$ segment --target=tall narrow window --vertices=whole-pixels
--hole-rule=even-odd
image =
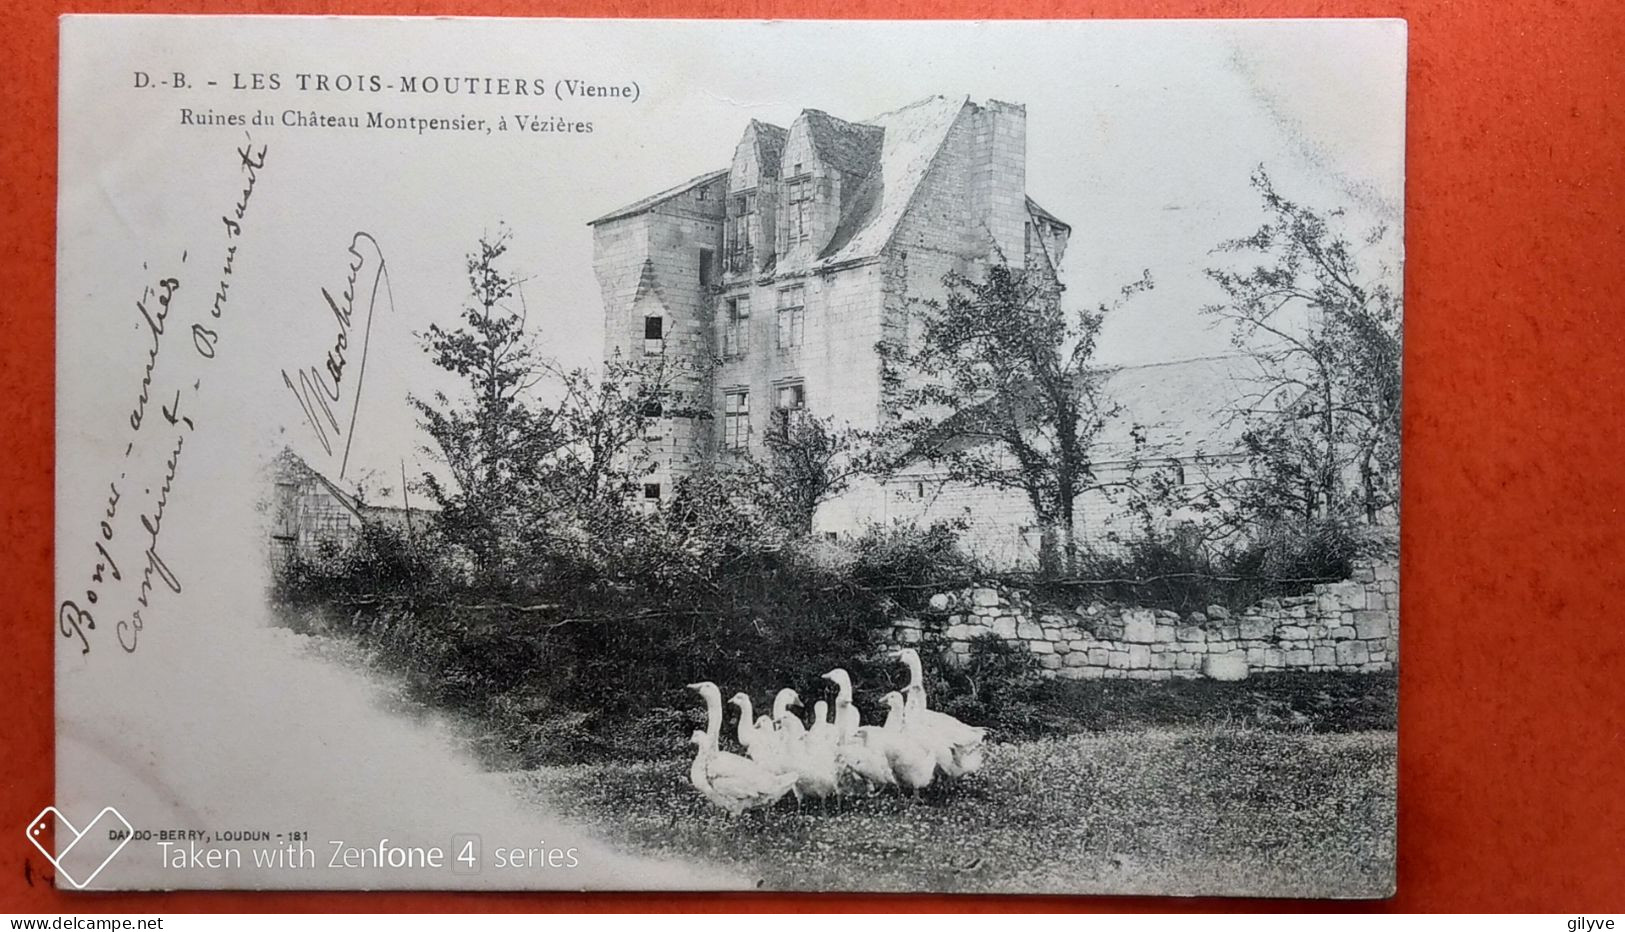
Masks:
[[[726,319],[724,323],[724,357],[743,357],[747,352],[749,340],[750,301],[748,296],[742,295],[728,300],[726,304]]]
[[[745,449],[748,440],[749,428],[749,415],[748,392],[743,390],[725,392],[723,436],[724,449],[737,451]]]
[[[786,183],[787,199],[787,239],[790,244],[806,240],[810,236],[811,202],[811,186],[809,177],[803,177],[792,179]]]
[[[645,316],[644,355],[661,355],[664,351],[664,321],[662,316]]]
[[[698,281],[701,289],[708,289],[713,286],[714,274],[714,250],[701,248],[699,252],[698,261]]]
[[[736,194],[730,199],[727,243],[729,271],[737,273],[748,271],[750,267],[754,233],[756,206],[756,195],[753,190]]]
[[[777,325],[777,346],[780,351],[802,346],[804,330],[804,285],[795,285],[782,289],[778,292]]]

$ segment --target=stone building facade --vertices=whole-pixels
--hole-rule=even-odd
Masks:
[[[711,418],[667,418],[649,442],[654,467],[642,494],[662,498],[682,476],[707,460],[742,452],[762,455],[768,433],[804,409],[857,428],[874,428],[882,417],[881,364],[875,345],[884,338],[906,337],[911,306],[943,294],[943,276],[952,271],[970,275],[997,261],[1056,271],[1071,229],[1028,197],[1026,189],[1026,112],[1022,105],[935,96],[858,123],[807,109],[787,128],[752,120],[745,128],[729,165],[593,220],[594,266],[605,308],[605,358],[658,360],[678,404],[703,404]],[[823,508],[817,523],[825,531],[851,530],[873,515],[885,491],[870,484]]]

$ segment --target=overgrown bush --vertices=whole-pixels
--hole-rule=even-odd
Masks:
[[[921,529],[913,524],[873,525],[852,543],[853,561],[850,568],[851,578],[856,585],[887,593],[902,606],[910,610],[922,609],[931,595],[948,581],[973,578],[978,572],[978,566],[958,547],[958,536],[966,528],[963,521],[942,521]]]
[[[278,575],[273,596],[288,608],[289,624],[305,632],[340,637],[392,678],[410,702],[453,713],[479,730],[475,742],[490,762],[508,766],[600,759],[660,759],[680,752],[705,710],[686,684],[704,679],[718,683],[725,698],[743,690],[762,715],[780,687],[798,689],[806,711],[833,691],[821,674],[840,666],[851,672],[866,720],[882,715],[881,693],[904,686],[906,673],[882,642],[897,618],[918,613],[933,593],[988,576],[958,550],[956,526],[874,528],[854,541],[839,545],[774,538],[745,510],[696,494],[687,508],[628,518],[612,537],[583,550],[569,537],[538,535],[524,575],[504,583],[470,574],[426,533],[409,540],[386,526],[368,525],[352,547],[287,562]],[[1353,545],[1332,529],[1291,542],[1273,541],[1218,559],[1180,538],[1140,543],[1120,556],[1090,558],[1085,573],[1130,582],[1051,582],[1038,598],[1121,600],[1193,611],[1215,602],[1237,606],[1294,585],[1281,579],[1346,575]],[[929,639],[922,645],[932,706],[1010,737],[1058,729],[1055,681],[1043,679],[1032,654],[990,635],[974,642],[967,657],[949,658]]]
[[[1359,537],[1348,524],[1325,521],[1306,528],[1280,526],[1237,547],[1214,551],[1192,528],[1178,529],[1161,536],[1134,539],[1112,552],[1086,552],[1080,556],[1078,572],[1072,578],[1021,580],[1031,585],[1039,602],[1074,605],[1093,601],[1126,603],[1187,613],[1216,604],[1238,611],[1264,598],[1307,593],[1316,582],[1346,579],[1363,548]]]
[[[381,592],[404,598],[442,584],[451,567],[433,557],[436,546],[424,533],[410,539],[400,530],[378,522],[363,522],[354,541],[347,546],[324,540],[314,554],[293,551],[273,575],[271,596],[274,602],[296,605],[374,597]]]
[[[372,604],[351,602],[325,613],[324,631],[353,641],[378,667],[396,677],[414,700],[484,723],[494,731],[483,746],[508,763],[598,757],[658,757],[680,748],[704,711],[686,684],[707,678],[718,683],[726,697],[743,690],[763,712],[779,687],[798,689],[807,707],[832,695],[822,673],[844,666],[867,693],[873,685],[901,686],[901,668],[880,653],[881,640],[902,609],[887,594],[858,582],[848,568],[824,566],[794,547],[722,554],[719,564],[700,572],[687,551],[664,555],[645,552],[629,573],[562,580],[542,604],[512,601],[514,593],[448,589],[431,598],[408,595]],[[337,557],[330,566],[357,569],[357,577],[339,582],[300,563],[286,566],[277,588],[291,606],[345,597],[390,576],[359,572],[371,559]],[[861,557],[867,573],[897,575],[880,552]],[[684,539],[660,532],[642,539],[645,547],[684,546]],[[676,575],[657,568],[687,560],[688,571]]]
[[[1005,736],[1038,734],[1045,730],[1049,719],[1044,710],[1044,701],[1050,682],[1041,676],[1037,658],[1023,646],[1016,646],[992,634],[984,634],[970,641],[969,655],[956,661],[937,651],[929,651],[923,658],[927,680],[926,685],[931,707],[952,714],[966,722],[989,726]]]

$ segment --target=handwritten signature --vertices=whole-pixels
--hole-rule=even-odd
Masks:
[[[364,381],[373,319],[380,298],[393,310],[393,300],[387,265],[376,239],[368,232],[356,232],[347,247],[348,271],[345,287],[337,300],[327,288],[320,289],[321,296],[338,326],[332,347],[327,353],[323,364],[301,368],[292,377],[285,368],[280,374],[324,450],[330,457],[338,440],[343,442],[339,474],[343,476],[347,468]],[[361,345],[349,401],[351,410],[346,424],[342,427],[335,409],[343,399],[350,357],[351,335],[357,323],[355,316],[357,307],[364,308],[361,324]]]

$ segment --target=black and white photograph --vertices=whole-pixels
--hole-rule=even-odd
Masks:
[[[997,22],[816,22],[71,16],[62,21],[57,378],[57,739],[54,867],[82,889],[689,889],[1382,898],[1395,892],[1406,25],[1396,20]]]

